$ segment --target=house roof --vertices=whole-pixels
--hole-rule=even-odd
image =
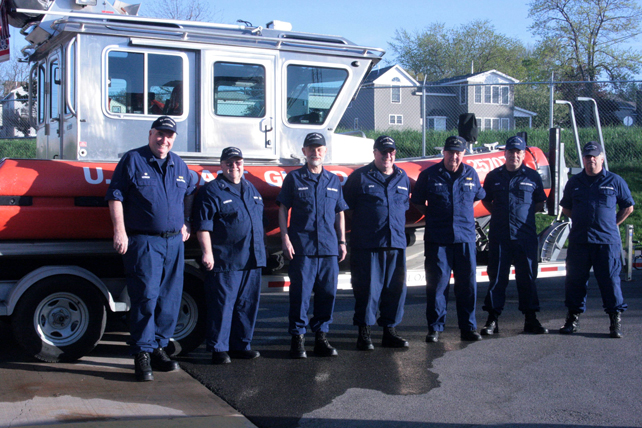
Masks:
[[[485,77],[489,76],[493,74],[515,83],[519,83],[519,80],[505,74],[494,69],[488,71],[466,74],[438,80],[430,83],[437,84],[441,85],[459,83],[470,83],[471,80],[479,81],[479,83],[485,83],[484,80],[486,79],[476,79],[474,78],[483,76]]]
[[[414,78],[401,67],[397,64],[394,65],[377,69],[372,70],[364,80],[364,84],[374,84],[376,80],[382,78],[385,74],[390,73],[396,73],[398,74],[409,82],[414,86],[418,86],[419,84]]]
[[[515,106],[514,109],[514,117],[532,117],[537,116],[537,113]]]

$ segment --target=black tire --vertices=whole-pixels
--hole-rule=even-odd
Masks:
[[[171,341],[166,350],[170,356],[181,355],[185,355],[199,347],[203,343],[206,333],[206,322],[207,308],[205,298],[204,287],[202,281],[189,275],[185,275],[182,298],[180,306],[176,328]]]
[[[11,317],[11,323],[15,338],[29,355],[46,362],[68,362],[75,361],[93,350],[103,335],[106,324],[106,309],[104,300],[94,285],[73,275],[56,275],[42,280],[32,285],[21,297]]]

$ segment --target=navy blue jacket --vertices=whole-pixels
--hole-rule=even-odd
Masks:
[[[570,178],[565,187],[560,205],[564,208],[572,210],[572,225],[568,240],[573,243],[608,244],[622,243],[616,219],[616,205],[621,209],[635,205],[627,183],[619,176],[603,169],[592,184],[589,181],[589,176],[583,171]]]
[[[546,200],[546,196],[540,175],[534,170],[524,165],[519,168],[512,177],[507,168],[503,165],[489,172],[485,179],[483,187],[486,192],[484,202],[493,203],[493,210],[490,222],[490,228],[489,239],[494,240],[505,241],[521,239],[531,239],[536,238],[535,205]]]
[[[344,186],[344,197],[348,205],[353,211],[350,238],[351,248],[360,249],[391,248],[406,249],[405,222],[405,213],[409,208],[409,194],[410,186],[408,177],[404,170],[394,165],[394,171],[386,184],[387,177],[379,171],[373,162],[356,170],[349,177]]]
[[[125,230],[154,234],[169,232],[179,232],[184,224],[184,198],[194,192],[196,187],[196,180],[191,174],[183,160],[176,154],[169,152],[166,162],[166,173],[164,177],[160,168],[153,155],[148,145],[126,152],[115,169],[105,199],[110,200],[117,200],[123,203]]]
[[[341,185],[338,176],[323,169],[318,182],[314,180],[306,165],[301,168],[290,172],[285,178],[280,192],[277,198],[276,203],[291,209],[288,233],[296,255],[315,256],[338,256],[338,240],[336,235],[335,224],[336,214],[347,209],[347,205],[343,198]]]
[[[459,176],[453,181],[442,161],[422,171],[418,178],[412,193],[411,203],[423,206],[427,200],[425,219],[425,232],[424,239],[425,243],[447,244],[469,242],[476,242],[474,210],[474,202],[483,199],[485,194],[476,171],[469,165],[461,163]]]
[[[266,258],[263,221],[264,205],[262,197],[254,186],[244,178],[241,179],[241,193],[224,178],[223,173],[219,175],[200,189],[196,197],[193,209],[193,231],[210,231],[214,261],[214,272],[234,271],[252,269],[266,266]]]

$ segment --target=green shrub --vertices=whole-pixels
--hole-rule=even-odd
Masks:
[[[35,139],[9,139],[7,140],[0,140],[0,159],[7,157],[8,158],[35,158],[36,154],[36,144]]]

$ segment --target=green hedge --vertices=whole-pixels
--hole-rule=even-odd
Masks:
[[[35,158],[36,154],[36,144],[35,139],[11,139],[9,140],[0,140],[0,159],[7,157],[14,158]]]

